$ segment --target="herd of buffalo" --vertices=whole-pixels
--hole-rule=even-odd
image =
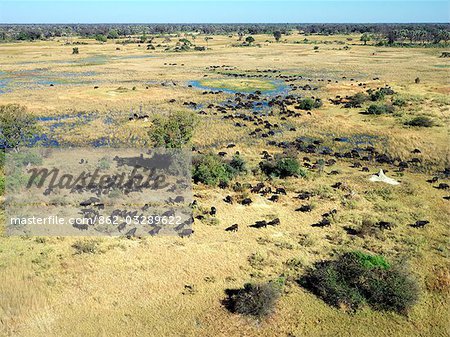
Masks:
[[[306,170],[315,171],[320,170],[331,176],[339,176],[340,171],[332,168],[339,161],[347,162],[351,168],[369,173],[372,169],[377,170],[383,165],[396,173],[416,168],[422,164],[421,150],[416,148],[412,149],[410,158],[402,158],[376,149],[373,144],[351,144],[346,138],[330,136],[323,138],[298,137],[288,141],[279,140],[276,136],[288,133],[295,135],[296,129],[293,122],[312,114],[314,110],[322,106],[322,99],[316,96],[306,97],[296,91],[317,91],[322,83],[339,83],[337,79],[308,78],[298,75],[283,75],[280,71],[271,69],[240,73],[233,72],[235,67],[223,65],[206,67],[208,71],[232,77],[265,78],[284,82],[285,89],[273,94],[257,90],[251,93],[237,92],[229,94],[229,98],[222,102],[215,101],[206,105],[190,101],[181,103],[187,107],[193,109],[200,115],[204,115],[230,122],[234,127],[247,129],[248,136],[258,139],[266,139],[267,148],[261,152],[261,160],[269,160],[274,158],[276,148],[297,153],[303,153],[302,165]],[[270,202],[277,203],[281,197],[286,198],[287,193],[284,187],[273,187],[269,181],[252,184],[235,182],[236,187],[248,189],[252,193],[265,197]],[[445,168],[427,181],[439,190],[449,190],[449,184],[439,181],[450,176],[450,168]],[[333,209],[323,214],[317,222],[312,224],[313,227],[330,227],[333,222],[333,217],[338,211]],[[269,220],[260,220],[248,226],[257,229],[280,225],[280,218],[276,218]],[[229,204],[237,203],[249,207],[254,201],[249,197],[237,200],[233,195],[226,195],[222,202]],[[354,107],[351,96],[337,97],[329,100],[331,104],[341,105],[345,108]],[[299,191],[292,198],[306,202],[315,196],[312,191]],[[205,214],[196,215],[196,219],[203,220],[205,216],[215,217],[218,209],[213,205]],[[314,209],[311,204],[305,202],[294,209],[298,212],[310,212]],[[216,153],[222,158],[233,154],[227,152],[237,144],[227,144],[222,151]],[[393,228],[392,222],[380,221],[376,225],[381,230],[389,230]],[[410,227],[422,228],[429,224],[429,220],[417,219]],[[337,181],[330,186],[335,190],[344,190],[348,187],[345,182]],[[374,92],[369,83],[359,82],[356,86],[369,92]],[[205,90],[202,95],[212,95],[223,94],[224,90]],[[375,89],[393,95],[393,90],[388,85]],[[237,232],[240,225],[236,223],[224,229],[228,232]],[[148,115],[134,114],[129,120],[147,119]],[[180,236],[189,236],[194,232],[191,228],[180,232]],[[356,79],[343,77],[341,79],[354,85]],[[280,123],[273,122],[272,116],[279,116]],[[155,227],[150,234],[157,234],[160,228]],[[229,184],[219,184],[220,188],[227,189]],[[194,147],[193,152],[202,153],[201,149]],[[170,99],[168,103],[175,104],[178,100]],[[443,196],[444,200],[449,200],[450,196]],[[195,199],[191,206],[196,206],[197,202]],[[380,81],[377,76],[372,81]],[[129,231],[127,235],[135,234]],[[318,86],[311,83],[316,81]]]
[[[257,138],[270,138],[285,132],[295,132],[297,128],[290,126],[286,127],[288,119],[299,119],[303,114],[311,115],[314,108],[322,106],[322,102],[320,98],[313,96],[309,98],[313,105],[305,108],[302,104],[305,97],[291,93],[297,89],[304,90],[315,90],[319,88],[308,84],[300,85],[294,81],[305,81],[312,82],[314,79],[291,75],[282,75],[276,70],[258,70],[261,74],[254,74],[220,73],[227,76],[253,78],[258,77],[283,79],[290,89],[283,94],[269,95],[257,90],[252,93],[235,92],[233,97],[219,104],[211,103],[205,107],[194,102],[184,102],[184,105],[196,109],[199,115],[221,116],[221,120],[230,121],[236,127],[249,129],[248,135]],[[327,142],[323,139],[316,139],[305,137],[299,137],[291,141],[266,140],[266,145],[275,148],[277,147],[284,151],[293,150],[297,153],[304,153],[302,166],[310,171],[318,170],[324,167],[331,167],[336,164],[338,160],[345,160],[349,162],[351,168],[358,169],[362,172],[370,172],[370,167],[388,165],[395,172],[401,172],[410,168],[414,169],[422,164],[421,150],[416,148],[411,149],[411,157],[407,158],[394,157],[388,153],[378,151],[372,144],[358,145],[343,151],[333,149],[331,144],[325,147],[324,143],[335,144],[346,142],[345,138],[333,137]],[[241,184],[252,192],[265,197],[271,202],[278,202],[281,196],[286,194],[286,189],[279,187],[274,187],[267,183],[260,182],[255,185]],[[450,174],[450,168],[445,168],[427,181],[439,190],[449,190],[449,185],[438,180],[447,178]],[[333,209],[322,215],[321,219],[311,225],[315,227],[330,227],[337,210]],[[280,224],[280,218],[269,220],[259,220],[248,226],[252,228],[265,228],[269,226],[276,226]],[[331,104],[342,105],[347,108],[356,106],[348,106],[350,96],[342,97],[337,95],[335,99],[330,99]],[[313,192],[307,191],[299,191],[293,199],[308,200],[314,196]],[[382,230],[389,230],[393,228],[393,223],[385,221],[380,221],[375,225]],[[428,220],[420,219],[409,225],[414,228],[422,228],[429,224]],[[312,206],[306,203],[299,206],[295,211],[302,212],[312,212]],[[261,159],[266,160],[273,158],[274,154],[267,149],[261,152]],[[218,152],[219,156],[224,157],[230,155],[226,150],[235,146],[235,144],[228,144],[223,151]],[[338,181],[330,186],[334,189],[345,189],[347,184]],[[388,94],[393,94],[393,90],[387,85],[376,89]],[[236,223],[224,229],[229,232],[237,232],[240,225]],[[279,116],[282,122],[278,124],[269,121],[270,117],[275,116],[275,110]],[[236,202],[231,194],[222,199],[224,203],[232,204]],[[239,203],[246,206],[251,205],[253,201],[251,198],[243,198]],[[212,95],[223,92],[220,90],[203,91],[203,95]],[[229,66],[209,66],[214,71],[223,68],[228,70]],[[320,78],[315,81],[330,83],[339,81]],[[329,169],[328,175],[339,175],[339,170]],[[366,89],[369,84],[360,82],[356,86]],[[212,206],[210,215],[216,216],[216,207]],[[312,156],[318,156],[317,160],[311,160]],[[450,196],[444,196],[444,200],[449,200]],[[194,148],[198,153],[202,153],[200,149]],[[372,81],[380,81],[377,76]],[[203,216],[199,214],[198,219],[202,220]],[[351,77],[350,82],[356,81]],[[344,75],[343,80],[348,80]],[[219,186],[225,188],[229,186]]]

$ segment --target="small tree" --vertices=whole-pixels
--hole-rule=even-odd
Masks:
[[[109,31],[107,38],[110,39],[115,39],[119,38],[119,34],[118,34],[117,30],[112,29],[112,30]]]
[[[79,48],[78,47],[74,47],[72,50],[72,54],[79,54]]]
[[[101,34],[97,34],[95,37],[96,40],[102,42],[107,42],[107,38],[106,36]]]
[[[17,148],[23,144],[35,134],[37,130],[36,121],[34,117],[30,115],[25,107],[16,104],[0,105],[0,148]]]
[[[304,98],[299,103],[297,107],[300,109],[305,110],[311,110],[314,108],[320,108],[322,105],[323,104],[321,100],[320,99]]]
[[[193,135],[196,122],[194,114],[181,112],[176,112],[169,115],[156,118],[153,122],[153,127],[149,133],[150,136],[157,146],[163,146],[167,148],[180,148],[188,144]]]
[[[183,43],[183,44],[191,46],[192,44],[193,43],[189,40],[185,38],[183,38],[178,41],[182,43]]]
[[[275,37],[276,42],[280,42],[278,41],[280,40],[282,35],[280,31],[276,31],[273,33],[274,39]]]
[[[363,33],[360,39],[360,41],[364,42],[364,45],[366,45],[368,41],[372,40],[371,39],[371,37],[368,33],[364,33],[364,35]]]
[[[214,39],[211,37],[206,36],[204,39],[207,45],[207,49],[209,46],[208,42],[210,39]]]
[[[262,172],[269,176],[273,176],[277,177],[284,178],[291,176],[298,175],[305,177],[307,172],[301,168],[300,164],[296,158],[286,154],[278,156],[273,160],[269,160],[260,162],[259,166]]]
[[[237,173],[234,169],[217,155],[213,154],[207,154],[194,158],[193,163],[193,172],[192,176],[195,183],[199,182],[207,185],[214,186],[222,182],[228,183],[228,181]]]
[[[398,39],[400,35],[398,30],[389,30],[386,35],[387,41],[388,44],[391,45],[395,43]]]
[[[250,45],[256,40],[251,36],[247,36],[249,37],[246,37],[245,41]]]

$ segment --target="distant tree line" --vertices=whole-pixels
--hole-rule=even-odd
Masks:
[[[0,25],[0,41],[29,40],[29,41],[61,37],[77,36],[94,38],[100,41],[119,38],[129,37],[133,35],[151,35],[178,34],[188,32],[209,35],[234,34],[238,36],[258,34],[269,34],[274,36],[278,41],[282,35],[287,35],[294,31],[306,34],[330,35],[343,34],[366,34],[363,40],[366,44],[373,37],[378,43],[390,45],[398,43],[431,43],[436,44],[448,42],[450,34],[450,24],[443,23],[441,24],[34,24],[20,25],[4,24]]]

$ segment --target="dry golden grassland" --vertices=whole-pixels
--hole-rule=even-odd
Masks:
[[[449,278],[448,220],[450,216],[449,201],[442,199],[448,192],[433,188],[426,180],[449,165],[449,60],[438,56],[445,50],[430,48],[392,48],[359,45],[358,36],[317,37],[308,35],[309,40],[341,42],[311,44],[297,43],[306,36],[295,34],[283,38],[283,42],[275,43],[272,36],[257,35],[254,47],[235,47],[237,36],[213,36],[206,51],[166,52],[163,47],[146,51],[146,45],[105,43],[85,39],[88,45],[77,45],[80,54],[72,55],[73,45],[65,45],[66,40],[0,44],[0,79],[11,79],[0,94],[0,104],[19,103],[38,117],[95,113],[87,123],[82,117],[54,131],[58,140],[86,146],[98,138],[125,140],[134,135],[141,144],[150,144],[146,138],[154,116],[175,111],[194,111],[182,103],[191,101],[202,105],[207,114],[200,116],[193,140],[194,147],[204,152],[227,151],[229,157],[238,150],[247,163],[250,172],[234,180],[253,184],[266,179],[262,174],[253,175],[250,170],[258,167],[263,149],[275,154],[282,149],[265,145],[267,139],[248,136],[251,128],[238,128],[206,108],[209,103],[216,104],[234,96],[226,93],[202,95],[203,90],[187,87],[191,80],[207,85],[232,89],[258,86],[258,80],[229,77],[218,72],[257,74],[257,70],[274,69],[285,75],[301,75],[319,90],[293,92],[300,95],[320,97],[324,103],[322,107],[300,117],[283,122],[276,111],[268,120],[297,128],[272,136],[275,141],[290,141],[301,136],[322,140],[327,145],[348,150],[350,145],[333,142],[333,137],[373,136],[375,149],[407,160],[417,156],[410,151],[418,147],[422,164],[398,173],[388,165],[372,162],[368,164],[372,174],[382,168],[401,183],[398,187],[368,182],[369,173],[351,167],[352,160],[339,160],[332,170],[339,170],[339,176],[328,175],[330,168],[312,172],[305,178],[274,179],[266,184],[285,188],[287,193],[276,204],[247,190],[236,192],[200,185],[194,185],[194,193],[200,208],[217,207],[217,221],[208,224],[195,219],[193,235],[189,238],[167,237],[126,238],[20,237],[0,237],[0,336],[7,336],[286,336],[448,336]],[[384,255],[392,260],[406,258],[421,286],[420,301],[407,316],[365,308],[355,313],[331,307],[296,283],[296,278],[315,262],[348,250],[362,250]],[[245,282],[261,282],[276,279],[282,274],[289,280],[274,313],[264,320],[258,321],[228,312],[222,304],[225,289],[242,287]],[[362,109],[348,109],[331,104],[327,99],[364,91],[359,82],[366,82],[366,89],[389,85],[408,103],[392,115],[374,116],[360,114]],[[348,234],[343,227],[357,228],[367,218],[392,222],[396,227],[373,236],[360,237]],[[309,214],[294,211],[304,202],[293,197],[301,190],[316,191],[318,195],[312,201],[314,208]],[[339,211],[331,228],[310,227],[324,213],[334,208]],[[421,115],[430,116],[436,124],[431,128],[409,127],[404,122]],[[95,240],[93,254],[78,254],[72,245],[79,240]],[[249,206],[223,203],[223,198],[230,193],[237,198],[251,196],[253,203]],[[280,217],[281,225],[262,229],[248,228],[257,220],[269,220]],[[139,112],[139,106],[150,119],[129,122],[130,111]],[[408,224],[425,218],[431,223],[423,229],[412,228]],[[157,37],[152,45],[174,45],[179,38],[173,36],[168,43]],[[225,228],[235,223],[240,225],[237,233],[224,232]],[[330,188],[337,180],[345,184],[344,191]],[[226,65],[228,70],[210,70],[214,66]],[[193,43],[207,45],[200,35]],[[266,82],[260,85],[270,90],[273,84]],[[236,143],[235,149],[225,149],[228,143]],[[313,162],[322,156],[308,155]],[[114,123],[105,123],[106,116],[112,118]]]

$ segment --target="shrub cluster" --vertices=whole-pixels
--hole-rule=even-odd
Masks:
[[[182,39],[181,38],[177,44],[177,45],[174,49],[174,51],[187,51],[191,49],[192,45],[191,41],[185,38]]]
[[[196,119],[194,113],[174,112],[167,116],[162,116],[158,117],[153,120],[153,126],[149,133],[149,135],[156,144],[154,145],[169,148],[181,148],[190,142],[191,138],[192,138],[196,123]]]
[[[314,108],[320,108],[322,105],[323,104],[321,100],[317,98],[318,99],[307,98],[305,98],[301,100],[298,105],[298,108],[302,110],[311,110]]]
[[[107,42],[107,36],[106,36],[102,34],[98,34],[96,35],[95,36],[95,40],[99,41],[100,42]]]
[[[345,105],[346,108],[359,108],[370,98],[364,93],[357,93],[349,98],[349,103],[348,101]]]
[[[367,91],[369,95],[370,100],[373,101],[379,101],[384,99],[386,95],[391,95],[395,94],[394,90],[388,87],[384,87],[377,90],[370,89]]]
[[[395,98],[392,102],[392,103],[394,106],[403,107],[407,105],[407,101],[405,99],[401,98]]]
[[[405,123],[407,125],[419,127],[430,127],[434,126],[434,122],[433,121],[430,117],[424,116],[418,116],[409,121]]]
[[[278,299],[280,296],[280,285],[270,282],[269,283],[257,284],[245,284],[243,288],[228,292],[227,306],[230,311],[239,314],[253,316],[259,318],[266,316],[272,312]]]
[[[233,172],[236,174],[242,173],[246,172],[246,164],[244,160],[238,155],[234,155],[230,162],[229,161],[229,166],[231,167]]]
[[[33,149],[25,149],[20,152],[11,154],[9,157],[10,161],[10,163],[14,163],[17,167],[24,166],[26,166],[30,164],[33,165],[41,165],[43,160],[42,156],[37,150]]]
[[[301,168],[300,164],[296,158],[292,157],[281,157],[274,160],[268,160],[260,162],[259,166],[262,172],[266,174],[267,176],[272,177],[286,178],[287,177],[299,175],[303,177],[306,176],[306,171]]]
[[[366,114],[378,115],[385,114],[392,114],[394,111],[395,110],[393,106],[392,105],[384,104],[371,104],[367,109],[365,113]]]
[[[301,176],[306,176],[306,171],[302,169],[298,161],[295,157],[287,156],[281,156],[272,160],[267,160],[259,163],[262,172],[269,176],[273,176],[283,178],[290,176],[300,175]]]
[[[363,104],[369,101],[382,101],[386,95],[392,95],[396,93],[392,89],[388,87],[384,87],[377,90],[369,89],[367,90],[367,94],[360,92],[352,96],[350,96],[348,101],[345,105],[346,108],[361,108]]]
[[[0,105],[0,148],[16,148],[27,143],[37,131],[37,126],[36,119],[29,113],[25,107],[16,104]]]
[[[344,307],[352,310],[356,310],[366,303],[375,309],[390,310],[400,313],[405,313],[417,302],[419,294],[419,288],[416,280],[404,269],[390,264],[381,256],[375,256],[357,252],[350,252],[342,255],[336,260],[320,262],[315,265],[300,282],[329,304],[339,307]]]
[[[193,178],[195,183],[200,182],[209,185],[215,186],[220,183],[227,183],[236,175],[246,171],[246,165],[244,160],[240,156],[236,155],[233,157],[231,161],[227,162],[217,155],[213,154],[197,156],[193,161]]]

